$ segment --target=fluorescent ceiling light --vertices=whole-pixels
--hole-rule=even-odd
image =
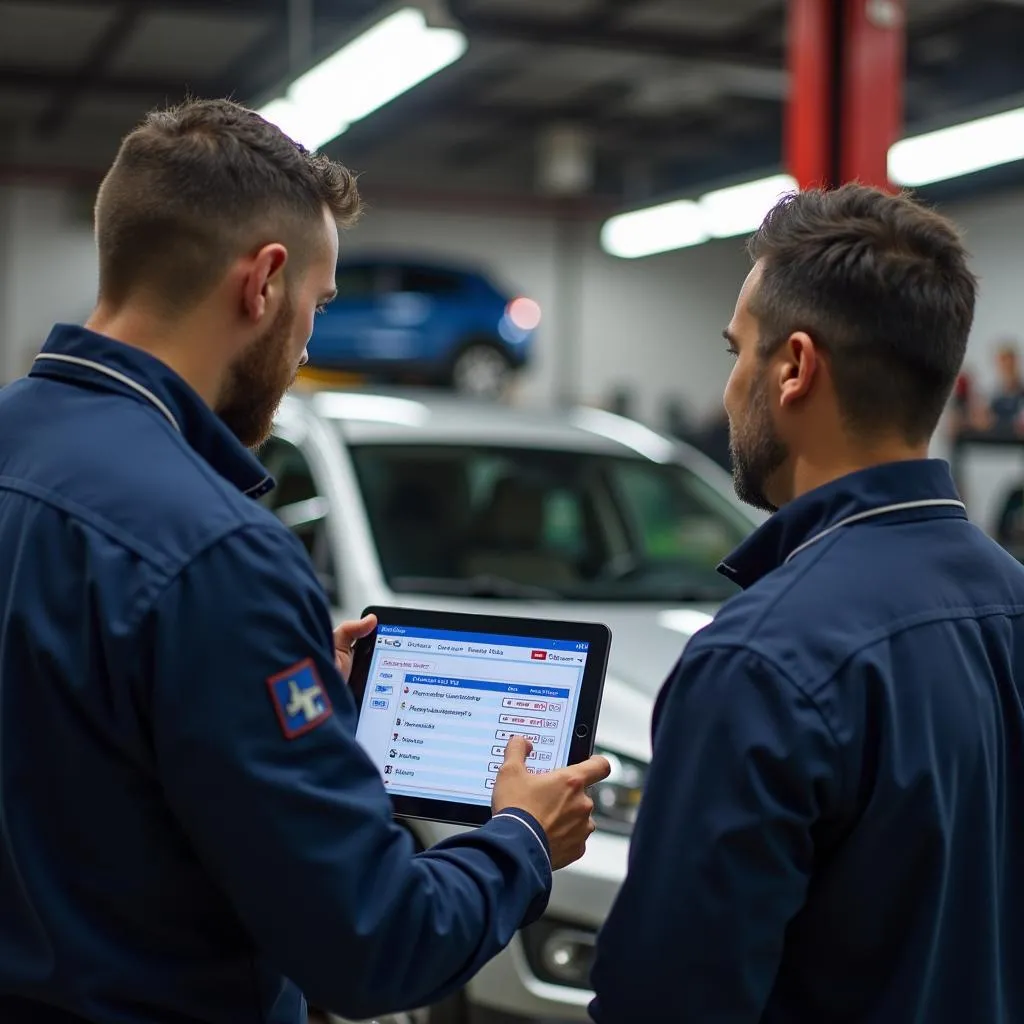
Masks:
[[[622,258],[635,258],[700,244],[710,239],[698,204],[689,200],[679,200],[640,210],[613,216],[602,226],[601,243],[606,252]]]
[[[891,180],[898,185],[914,187],[954,178],[1024,158],[1024,107],[901,140],[892,146],[888,155],[888,169]]]
[[[294,81],[283,96],[267,104],[259,113],[309,150],[316,150],[346,131],[351,124],[365,117],[459,59],[466,51],[467,39],[459,30],[429,26],[422,11],[412,6],[399,10],[385,18]]]
[[[605,251],[620,258],[636,258],[701,244],[713,238],[726,238],[755,231],[768,212],[784,194],[797,190],[798,184],[794,178],[785,173],[709,192],[696,200],[678,200],[612,217],[602,226],[601,243]]]
[[[707,193],[695,201],[681,200],[611,217],[601,231],[602,248],[614,257],[635,258],[699,244],[713,238],[725,238],[756,231],[766,214],[784,194],[798,190],[798,182],[788,174],[780,174]],[[1024,107],[904,139],[894,144],[888,152],[888,174],[894,185],[917,187],[962,176],[1007,163],[1024,160]]]
[[[697,201],[704,218],[706,230],[712,237],[727,238],[756,231],[768,213],[783,195],[797,191],[799,186],[795,179],[786,173],[769,177],[709,192]]]

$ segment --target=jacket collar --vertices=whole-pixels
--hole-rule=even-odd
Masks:
[[[958,494],[946,462],[935,458],[889,463],[854,472],[804,494],[779,510],[750,536],[718,567],[718,571],[745,589],[836,530],[881,516],[906,520],[942,517],[966,518],[965,507]]]
[[[58,324],[53,329],[28,375],[67,382],[121,395],[149,405],[219,474],[244,493],[255,498],[267,493],[275,484],[261,464],[237,439],[191,387],[164,363],[145,352],[84,328],[66,324]]]

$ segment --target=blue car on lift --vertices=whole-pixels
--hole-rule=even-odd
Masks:
[[[310,369],[354,373],[379,381],[383,380],[437,384],[476,396],[493,397],[502,394],[512,374],[528,363],[533,338],[541,316],[539,305],[529,297],[505,294],[477,269],[406,258],[373,257],[343,259],[336,274],[337,297],[316,319],[308,348]]]

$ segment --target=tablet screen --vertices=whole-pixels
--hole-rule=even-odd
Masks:
[[[392,795],[489,806],[497,773],[502,765],[506,743],[515,733],[526,734],[534,746],[527,762],[529,772],[542,773],[568,764],[572,729],[590,646],[588,642],[449,631],[381,624],[377,631],[357,729],[357,739],[372,758]]]

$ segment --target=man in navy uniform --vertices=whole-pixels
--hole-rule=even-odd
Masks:
[[[299,542],[255,500],[272,486],[249,448],[262,442],[303,357],[316,308],[333,297],[339,231],[360,205],[352,176],[341,166],[306,152],[257,115],[228,102],[207,100],[152,115],[126,139],[99,193],[96,212],[100,281],[98,305],[86,327],[56,326],[29,374],[0,395],[0,1020],[5,1024],[176,1022],[302,1024],[307,1002],[356,1017],[425,1004],[459,987],[545,906],[553,870],[580,857],[593,825],[585,787],[608,773],[603,758],[540,777],[526,773],[526,741],[511,743],[494,792],[494,818],[488,825],[416,856],[410,834],[393,822],[383,781],[354,739],[355,704],[343,681],[353,641],[374,623],[348,624],[334,636],[325,597]]]
[[[653,760],[633,839],[629,874],[597,944],[592,1015],[601,1024],[664,1020],[679,1024],[948,1024],[1024,1021],[1024,568],[968,521],[945,462],[928,459],[929,443],[959,372],[973,318],[976,284],[958,234],[946,220],[909,199],[851,184],[831,192],[812,190],[781,200],[751,242],[753,264],[725,336],[736,361],[725,392],[739,496],[773,514],[720,568],[743,588],[689,644],[655,707]]]

